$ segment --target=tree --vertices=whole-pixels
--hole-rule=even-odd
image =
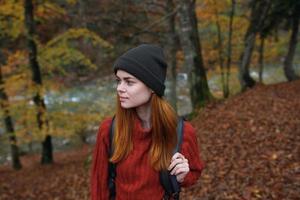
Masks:
[[[293,68],[293,60],[297,45],[297,37],[299,30],[300,11],[299,13],[300,6],[300,2],[297,0],[275,0],[270,3],[270,8],[267,15],[265,15],[265,19],[263,20],[262,27],[258,29],[261,37],[261,42],[260,51],[262,51],[264,39],[273,32],[278,32],[278,28],[285,29],[279,26],[284,24],[291,29],[291,34],[289,44],[288,51],[285,57],[283,67],[284,65],[284,71],[286,78],[290,81],[295,80],[299,78],[296,74]]]
[[[236,2],[235,0],[231,0],[231,5],[230,18],[228,31],[228,35],[227,52],[227,57],[226,66],[227,72],[225,78],[224,96],[226,98],[228,97],[230,92],[229,89],[230,70],[231,66],[231,62],[232,46],[232,41],[233,25],[233,21],[235,13],[235,8]]]
[[[224,64],[223,47],[223,41],[222,32],[220,24],[219,15],[217,5],[218,7],[216,0],[213,0],[214,6],[214,11],[216,20],[215,21],[217,30],[217,34],[218,42],[217,40],[218,51],[219,63],[221,71],[221,77],[223,93],[223,96],[225,96],[225,89],[226,85],[225,81]]]
[[[284,71],[286,78],[290,81],[292,81],[300,78],[299,77],[298,74],[297,76],[293,68],[293,61],[296,50],[297,44],[297,39],[299,30],[300,14],[300,2],[298,1],[293,0],[291,1],[292,9],[291,7],[292,12],[291,16],[292,24],[292,28],[291,26],[292,32],[290,38],[290,40],[287,54],[284,61]]]
[[[168,0],[165,9],[166,7],[166,13],[168,16],[171,12],[173,14],[168,17],[167,22],[168,30],[167,37],[168,49],[170,57],[169,65],[170,77],[171,84],[170,95],[170,100],[171,104],[176,111],[177,111],[177,95],[176,91],[177,81],[177,61],[176,56],[178,48],[178,36],[176,30],[176,23],[175,25],[176,19],[176,12],[174,12],[176,9],[173,0]]]
[[[259,54],[259,61],[258,59],[259,64],[258,62],[259,66],[259,82],[262,83],[263,81],[263,76],[264,60],[264,48],[265,38],[261,33],[260,38]]]
[[[19,149],[17,143],[17,139],[15,134],[14,127],[11,115],[10,114],[9,106],[8,97],[5,91],[4,84],[4,82],[2,74],[2,64],[0,64],[0,104],[2,111],[3,109],[4,120],[6,131],[9,136],[10,145],[11,147],[12,167],[17,170],[22,168],[22,166],[19,157]],[[1,60],[3,59],[1,50],[0,53],[1,53],[0,56]]]
[[[33,10],[33,5],[31,0],[25,0],[24,3],[25,25],[27,33],[26,35],[28,48],[29,52],[29,61],[32,74],[32,80],[34,84],[35,88],[35,94],[33,98],[33,101],[36,106],[37,110],[37,119],[38,127],[41,132],[46,132],[45,137],[42,143],[42,151],[41,164],[48,164],[53,162],[53,157],[51,136],[47,132],[46,106],[42,94],[42,89],[43,85],[42,82],[42,78],[39,64],[37,58],[37,46],[35,40],[35,26]]]
[[[255,43],[257,33],[261,31],[263,28],[265,21],[266,20],[271,8],[271,5],[272,1],[268,0],[261,1],[259,0],[253,0],[250,2],[251,10],[250,23],[246,32],[244,40],[244,49],[242,53],[240,58],[239,69],[239,77],[242,90],[243,92],[246,88],[253,87],[255,84],[255,80],[250,76],[249,71],[249,67],[253,50]]]
[[[202,106],[209,100],[211,96],[208,85],[201,51],[201,46],[199,37],[198,32],[197,23],[197,19],[195,11],[195,1],[185,0],[176,0],[179,7],[178,13],[179,17],[180,33],[180,41],[184,54],[185,60],[185,64],[187,68],[190,88],[191,99],[193,108],[198,108],[196,107]]]
[[[221,79],[222,83],[223,97],[226,98],[229,96],[229,82],[231,59],[232,39],[233,27],[232,29],[235,9],[235,0],[231,0],[231,8],[229,16],[228,31],[227,51],[228,52],[224,53],[223,42],[224,44],[223,39],[221,24],[219,17],[219,12],[218,7],[220,7],[217,2],[216,0],[213,0],[214,8],[215,20],[217,31],[217,45],[218,51],[219,63],[221,71]],[[225,59],[227,59],[226,63],[226,67],[224,63],[224,61],[225,63]]]

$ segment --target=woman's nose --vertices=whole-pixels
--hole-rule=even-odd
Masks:
[[[123,83],[121,81],[117,86],[117,92],[125,92],[126,90],[126,88],[125,88]]]

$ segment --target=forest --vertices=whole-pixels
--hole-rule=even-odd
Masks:
[[[98,127],[102,120],[114,115],[116,100],[116,84],[112,66],[118,56],[127,50],[140,44],[149,43],[162,46],[168,62],[165,98],[169,101],[178,114],[190,120],[196,129],[200,155],[206,165],[198,182],[190,188],[182,188],[181,199],[235,199],[239,200],[262,199],[292,200],[300,197],[300,55],[299,38],[300,0],[112,0],[0,0],[0,200],[46,199],[79,200],[89,199],[90,191],[89,184],[91,160]]]

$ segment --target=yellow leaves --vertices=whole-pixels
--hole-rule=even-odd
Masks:
[[[99,121],[100,121],[102,117],[98,114],[88,113],[81,112],[75,113],[63,111],[58,111],[56,112],[51,112],[49,117],[51,122],[50,125],[50,134],[54,136],[63,137],[70,137],[76,135],[86,134],[89,130],[93,129],[93,126],[97,125]]]
[[[95,33],[87,29],[82,28],[78,29],[70,29],[64,33],[57,36],[48,42],[45,46],[41,48],[39,56],[39,60],[42,66],[44,66],[46,70],[45,72],[51,74],[52,73],[64,75],[66,72],[64,67],[75,66],[73,67],[84,66],[90,69],[97,69],[96,65],[92,63],[90,59],[80,51],[73,47],[74,43],[78,43],[82,39],[89,42],[94,46],[99,46],[103,48],[103,52],[108,51],[112,49],[112,45],[104,40]]]
[[[66,43],[70,41],[71,40],[76,40],[80,38],[83,38],[91,41],[94,46],[98,45],[104,48],[111,49],[112,47],[112,45],[103,39],[95,33],[87,29],[83,28],[77,28],[79,29],[72,28],[65,32],[66,33],[61,34],[48,42],[45,47],[46,48],[57,45],[59,43]]]
[[[24,25],[23,6],[22,1],[12,2],[14,1],[2,1],[0,5],[0,37],[6,37],[4,36],[10,37],[14,39],[20,36],[22,33],[24,29]]]
[[[204,0],[202,5],[196,8],[196,12],[197,16],[200,20],[201,21],[205,21],[209,20],[210,22],[213,18],[215,21],[216,13],[220,14],[228,11],[231,5],[231,4],[226,1],[210,0]]]
[[[25,30],[24,23],[24,8],[23,1],[17,1],[7,0],[1,2],[0,7],[0,37],[8,37],[14,39],[18,38],[20,35],[24,34]],[[43,21],[51,19],[60,18],[66,14],[65,10],[58,5],[49,1],[41,3],[36,3],[35,13],[35,17],[37,21]]]
[[[27,65],[28,59],[26,51],[22,50],[17,50],[17,51],[10,55],[9,56],[6,63],[7,67],[7,69],[15,69],[19,67],[20,65],[24,66],[26,63]],[[5,71],[4,72],[5,74]]]
[[[50,19],[59,18],[66,14],[66,12],[63,8],[59,7],[59,5],[52,3],[48,2],[44,2],[44,3],[38,5],[36,10],[35,13],[36,16],[41,18],[42,19]]]
[[[67,3],[71,5],[73,5],[77,3],[79,1],[77,0],[67,0]]]
[[[225,58],[226,55],[228,39],[228,36],[230,17],[229,13],[231,12],[231,1],[206,0],[202,0],[200,5],[199,3],[196,9],[200,30],[206,30],[201,33],[202,50],[205,66],[209,66],[206,68],[212,68],[216,69],[219,64],[218,58],[219,59],[218,34],[217,24],[219,25],[221,37],[222,49],[222,53]],[[232,63],[236,62],[239,58],[240,51],[239,47],[242,47],[244,35],[248,25],[248,21],[238,16],[234,16],[233,24],[232,43]]]

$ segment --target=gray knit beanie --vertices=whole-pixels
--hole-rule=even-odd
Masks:
[[[114,72],[117,73],[117,70],[120,69],[125,71],[131,74],[137,78],[154,91],[160,97],[164,95],[165,86],[164,82],[166,77],[166,73],[167,65],[164,58],[163,49],[159,46],[148,44],[143,44],[129,50],[119,57],[114,64]]]

